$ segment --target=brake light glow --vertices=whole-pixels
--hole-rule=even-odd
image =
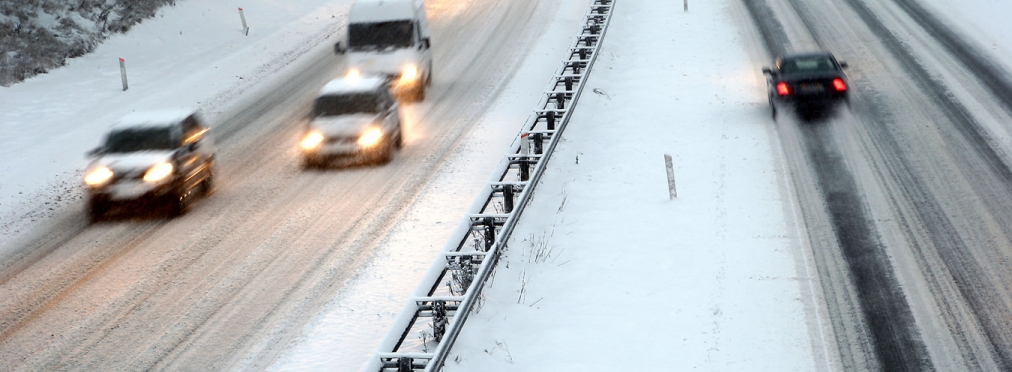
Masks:
[[[790,94],[790,90],[786,82],[779,82],[776,86],[776,90],[778,94],[778,95],[783,96]]]
[[[844,81],[840,78],[835,78],[832,82],[834,89],[839,92],[847,91],[847,87]]]

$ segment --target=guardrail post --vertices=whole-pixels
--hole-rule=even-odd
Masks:
[[[412,358],[406,357],[399,357],[398,360],[398,367],[397,372],[412,372],[412,365],[413,361]]]
[[[534,153],[537,155],[541,155],[543,151],[543,134],[541,133],[534,133],[533,135],[534,149]]]
[[[435,341],[440,342],[445,332],[447,321],[446,301],[438,300],[433,303],[432,313],[433,319],[433,333]]]
[[[504,202],[504,210],[507,214],[512,212],[514,208],[514,202],[513,197],[514,191],[512,185],[503,185],[503,189],[502,191]]]
[[[573,77],[566,77],[564,80],[565,86],[567,91],[572,91],[573,87]]]
[[[520,178],[521,181],[528,181],[529,177],[529,166],[527,156],[529,153],[529,143],[528,141],[529,133],[525,132],[520,135],[520,141],[521,139],[520,148],[520,160],[518,164],[519,168]]]
[[[495,240],[495,231],[494,218],[490,217],[485,217],[483,220],[483,224],[485,227],[485,235],[484,233],[485,245],[486,251],[490,250],[494,244]]]
[[[555,130],[555,112],[553,111],[550,111],[546,112],[546,117],[547,129],[550,130]]]

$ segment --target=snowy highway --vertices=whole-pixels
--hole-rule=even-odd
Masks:
[[[1010,111],[1003,95],[1009,90],[1007,72],[995,76],[994,63],[939,24],[928,22],[916,1],[746,1],[769,54],[817,48],[829,50],[850,63],[853,108],[825,120],[796,120],[780,127],[809,231],[844,369],[925,370],[1007,370],[1012,364],[1008,323],[1012,302],[1007,290],[1010,272],[1004,263],[1010,258],[1009,221],[1012,211],[1006,142]]]
[[[220,148],[218,188],[211,198],[199,201],[186,216],[173,220],[125,217],[89,225],[76,207],[49,225],[17,238],[17,245],[4,250],[0,293],[0,370],[45,370],[84,367],[95,370],[178,370],[263,369],[270,365],[371,254],[401,218],[485,110],[491,106],[536,37],[554,15],[551,6],[539,6],[538,1],[480,2],[439,1],[428,3],[434,36],[435,83],[425,102],[405,107],[405,147],[390,164],[303,172],[295,146],[312,97],[325,82],[338,75],[340,61],[326,44],[304,56],[300,70],[262,95],[220,116],[213,127]]]
[[[1012,117],[1012,69],[997,40],[976,40],[967,21],[940,13],[942,0],[720,0],[699,4],[616,1],[614,22],[582,100],[531,205],[479,310],[465,323],[447,370],[558,370],[581,364],[611,370],[658,368],[642,351],[663,349],[684,365],[715,370],[917,371],[1004,371],[1012,368]],[[0,167],[7,175],[0,188],[0,370],[360,370],[485,180],[558,64],[586,10],[585,0],[425,0],[433,33],[434,83],[423,102],[403,104],[405,145],[387,165],[303,171],[296,146],[311,98],[343,68],[332,48],[350,0],[315,0],[281,6],[269,0],[249,0],[216,8],[186,0],[62,68],[0,91]],[[111,122],[126,112],[162,104],[196,106],[207,112],[219,149],[217,191],[180,218],[126,217],[88,224],[79,182],[83,155]],[[762,72],[778,53],[825,49],[849,63],[851,106],[825,117],[804,119],[784,111],[771,119]],[[674,153],[681,193],[669,201],[655,159]],[[130,91],[119,92],[119,73],[108,62],[126,53],[132,79]],[[236,32],[235,6],[243,6],[252,25],[249,37]],[[987,19],[996,23],[1012,6],[1002,5]]]

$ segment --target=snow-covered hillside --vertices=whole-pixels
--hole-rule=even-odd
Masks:
[[[7,86],[66,64],[66,59],[81,56],[91,51],[110,34],[126,32],[136,24],[153,16],[160,7],[174,4],[176,0],[0,0],[0,86]]]

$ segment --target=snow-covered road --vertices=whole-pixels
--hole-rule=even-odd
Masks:
[[[1007,370],[1012,363],[1009,296],[1012,212],[1008,154],[1012,117],[995,92],[900,4],[923,4],[1008,72],[1012,30],[1002,18],[1012,6],[979,0],[957,6],[941,0],[723,0],[682,3],[620,0],[607,40],[583,99],[486,295],[484,305],[467,323],[446,370],[692,369],[727,370]],[[426,102],[405,107],[407,146],[391,164],[326,172],[301,172],[293,144],[310,96],[340,69],[330,49],[344,22],[348,0],[273,1],[251,0],[211,5],[184,0],[67,66],[0,91],[0,347],[0,369],[199,369],[359,371],[530,112],[578,26],[587,4],[584,0],[426,1],[434,30],[435,85]],[[78,177],[87,151],[116,118],[136,109],[179,105],[203,107],[221,140],[220,191],[179,220],[130,219],[87,225]],[[850,63],[854,108],[819,122],[769,118],[761,68],[774,50],[827,48]],[[662,156],[674,155],[679,199],[668,201]],[[126,57],[131,89],[120,92],[117,60]],[[243,37],[235,11],[243,6],[253,31]]]

